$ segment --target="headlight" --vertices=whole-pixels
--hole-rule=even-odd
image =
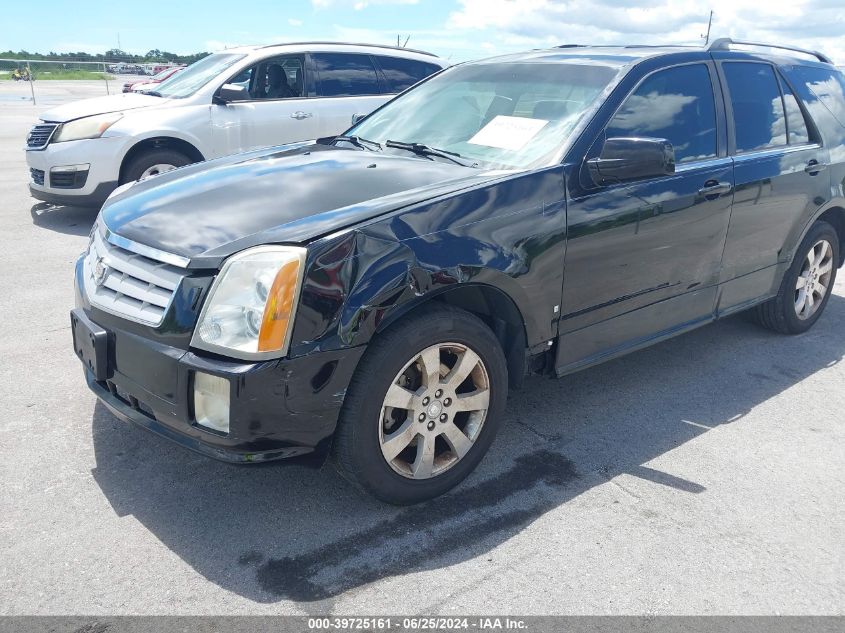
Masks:
[[[191,342],[194,347],[249,360],[257,360],[281,357],[287,352],[304,266],[306,252],[304,248],[281,246],[261,246],[244,251],[229,258],[224,264],[207,297]]]
[[[123,115],[119,113],[111,113],[109,114],[86,117],[63,123],[55,134],[52,140],[54,142],[60,142],[87,139],[98,138],[110,127],[120,119]]]

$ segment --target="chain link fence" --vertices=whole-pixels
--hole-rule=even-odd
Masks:
[[[171,65],[166,63],[129,63],[118,61],[73,61],[0,58],[0,97],[4,96],[18,100],[25,100],[27,92],[32,103],[37,105],[40,93],[44,97],[55,91],[49,88],[59,85],[52,82],[66,81],[87,82],[88,87],[93,87],[91,93],[104,95],[120,93],[124,83],[142,80]],[[28,83],[29,89],[25,89]]]

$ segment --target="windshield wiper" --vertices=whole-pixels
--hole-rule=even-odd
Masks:
[[[357,147],[371,151],[382,151],[382,145],[378,142],[363,138],[356,135],[339,135],[334,137],[332,142],[345,141]]]
[[[424,144],[388,140],[384,143],[387,147],[406,150],[421,156],[435,156],[447,159],[459,165],[467,167],[478,167],[478,162],[469,162],[462,159],[460,154],[455,152],[434,148]]]
[[[162,95],[160,92],[152,90],[146,90],[148,91],[143,91],[143,95],[144,94],[157,97],[162,97]]]

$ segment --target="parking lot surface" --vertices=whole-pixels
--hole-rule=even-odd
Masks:
[[[453,492],[421,507],[388,507],[356,492],[329,467],[319,471],[288,465],[241,467],[211,461],[115,419],[89,393],[70,343],[73,262],[85,246],[96,211],[51,206],[29,198],[23,144],[29,125],[52,103],[102,93],[98,82],[37,82],[49,102],[36,106],[6,98],[30,88],[0,81],[0,303],[4,320],[0,349],[3,392],[0,434],[0,613],[7,614],[695,614],[842,614],[845,609],[845,366],[845,276],[839,282],[823,317],[811,332],[794,338],[773,334],[736,317],[562,380],[533,379],[509,398],[504,428],[478,470]]]

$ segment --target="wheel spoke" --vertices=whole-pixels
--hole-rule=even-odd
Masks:
[[[811,289],[811,291],[807,292],[805,296],[806,296],[806,309],[808,312],[812,311],[813,307],[815,303],[814,293]]]
[[[820,265],[826,256],[829,248],[829,245],[827,241],[822,241],[817,245],[818,251],[814,260],[813,265],[816,266]]]
[[[394,459],[411,443],[417,432],[415,428],[413,419],[407,419],[398,430],[389,435],[385,436],[382,446],[382,451],[385,458],[388,462]]]
[[[797,315],[801,316],[804,310],[806,303],[806,298],[808,293],[806,287],[802,288],[795,302],[795,310]]]
[[[488,409],[489,403],[489,389],[480,389],[468,394],[457,394],[454,404],[455,411],[475,411]]]
[[[820,282],[816,282],[815,289],[819,296],[819,300],[821,300],[826,296],[827,292],[827,286]]]
[[[414,478],[426,478],[431,476],[433,468],[435,443],[435,437],[422,434],[417,442],[417,455],[411,467]]]
[[[805,265],[805,269],[811,269],[815,264],[815,246],[810,249],[810,250],[807,254],[806,258],[808,263]]]
[[[459,357],[452,369],[446,377],[445,382],[455,389],[462,384],[479,363],[480,359],[476,353],[467,348]]]
[[[439,347],[435,346],[424,350],[419,357],[422,373],[424,376],[425,386],[429,389],[440,383],[440,351]]]
[[[832,270],[832,259],[829,259],[828,261],[821,264],[818,270],[820,275],[824,275],[828,273]]]
[[[416,395],[415,393],[395,383],[393,383],[388,390],[384,400],[384,406],[387,407],[409,410],[413,408]]]
[[[458,458],[462,458],[472,447],[473,443],[454,423],[448,422],[443,432],[448,443]]]
[[[796,285],[796,290],[800,290],[804,288],[807,285],[808,277],[806,276],[803,273],[798,277]]]

